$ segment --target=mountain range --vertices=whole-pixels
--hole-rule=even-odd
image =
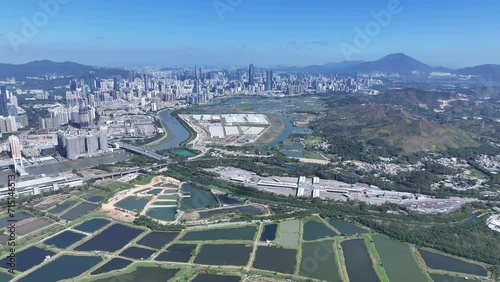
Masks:
[[[390,54],[380,59],[373,61],[354,61],[332,62],[321,65],[314,65],[303,67],[293,67],[285,69],[289,71],[328,74],[334,73],[343,74],[352,74],[358,72],[363,72],[367,73],[372,72],[397,73],[407,75],[417,73],[427,75],[433,72],[445,72],[457,75],[469,75],[478,76],[489,82],[500,82],[500,65],[491,64],[481,65],[458,69],[452,69],[444,67],[434,67],[417,60],[403,53]]]
[[[55,62],[47,60],[42,60],[38,61],[35,61],[24,64],[0,64],[0,79],[8,77],[15,77],[16,79],[20,79],[28,77],[33,77],[42,76],[48,74],[54,74],[68,76],[76,76],[76,77],[88,75],[89,71],[93,71],[97,77],[109,77],[115,75],[120,75],[126,77],[128,76],[128,71],[123,69],[90,66],[72,62]]]
[[[500,65],[492,64],[488,64],[458,69],[451,69],[443,67],[434,67],[417,60],[403,53],[394,53],[374,61],[354,61],[332,62],[321,65],[314,65],[303,67],[285,67],[278,69],[282,71],[302,72],[316,74],[353,74],[359,72],[369,73],[373,72],[396,73],[403,75],[419,74],[424,75],[428,75],[432,72],[445,72],[454,75],[470,75],[479,77],[481,82],[500,82]],[[0,64],[0,79],[8,77],[24,78],[28,76],[39,76],[51,73],[70,76],[83,76],[87,75],[89,71],[94,71],[97,77],[109,77],[115,75],[119,75],[123,77],[128,76],[128,71],[120,68],[111,68],[90,66],[72,62],[56,62],[45,60],[21,64]]]

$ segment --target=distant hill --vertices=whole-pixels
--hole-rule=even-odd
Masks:
[[[113,68],[103,68],[85,65],[72,62],[55,62],[47,60],[43,60],[39,61],[35,61],[24,64],[0,64],[0,78],[11,77],[16,77],[16,79],[22,79],[27,77],[40,76],[51,73],[61,75],[87,76],[89,71],[94,71],[97,77],[109,77],[115,75],[128,76],[128,71],[123,69]]]
[[[457,98],[457,94],[448,92],[438,91],[431,91],[415,88],[406,88],[402,89],[397,89],[389,90],[386,92],[377,96],[377,100],[386,104],[399,105],[410,105],[426,107],[433,109],[439,107],[441,103],[440,104],[439,100],[451,100]]]
[[[390,73],[410,74],[414,71],[419,71],[427,73],[433,71],[433,67],[430,66],[412,58],[412,57],[402,53],[388,55],[378,60],[370,62],[366,62],[358,64],[353,66],[353,71],[365,72],[369,72],[378,71]]]
[[[481,65],[472,67],[464,68],[456,70],[457,75],[458,74],[467,75],[475,75],[480,76],[485,83],[494,82],[500,82],[500,65],[492,64],[484,64],[486,65]]]
[[[405,75],[410,75],[414,71],[419,71],[420,74],[428,75],[432,72],[448,72],[453,74],[481,76],[483,82],[500,82],[500,65],[488,64],[459,69],[456,70],[444,67],[433,67],[415,59],[403,53],[390,54],[380,59],[373,61],[354,61],[332,62],[321,65],[314,65],[303,67],[292,67],[284,68],[281,70],[299,72],[329,74],[353,74],[359,72],[363,72],[367,73],[372,72],[397,73]]]
[[[396,107],[388,105],[365,105],[351,105],[334,109],[322,120],[317,124],[321,124],[321,131],[334,135],[345,136],[356,140],[374,144],[378,143],[385,144],[402,149],[403,153],[410,153],[420,151],[440,151],[449,148],[454,148],[477,145],[469,134],[452,125],[445,125],[426,120]]]

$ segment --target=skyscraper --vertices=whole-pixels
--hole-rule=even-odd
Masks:
[[[200,92],[198,78],[197,72],[197,68],[195,65],[195,69],[194,74],[195,72],[194,84],[193,93],[198,93]]]
[[[93,93],[95,92],[95,75],[94,71],[89,71],[89,80],[90,92]]]
[[[249,85],[253,85],[254,83],[254,65],[252,64],[249,65],[249,69],[248,73],[249,77],[248,82],[249,80]]]
[[[116,75],[113,80],[113,90],[115,91],[119,91],[120,89],[119,83],[119,79]]]
[[[266,91],[270,91],[273,90],[273,74],[272,70],[268,70],[267,72],[266,70],[266,80],[265,89]]]
[[[135,79],[135,74],[134,70],[130,70],[129,73],[129,82],[133,82]]]
[[[8,112],[7,97],[6,87],[4,86],[0,86],[0,115],[4,117],[8,117],[9,116]]]
[[[149,84],[147,74],[144,74],[143,77],[144,82],[145,90],[149,90]]]

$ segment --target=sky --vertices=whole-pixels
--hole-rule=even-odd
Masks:
[[[13,0],[1,0],[0,5],[0,63],[24,63],[35,60],[72,61],[86,64],[107,66],[146,65],[170,66],[207,65],[242,66],[251,63],[261,66],[299,66],[351,60],[375,60],[392,53],[404,53],[432,66],[443,66],[455,68],[490,63],[500,64],[500,0],[469,1],[463,0],[272,0]]]

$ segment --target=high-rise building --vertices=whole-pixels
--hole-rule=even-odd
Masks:
[[[97,152],[99,149],[99,139],[97,134],[90,134],[86,136],[85,142],[86,152],[91,155],[97,153]]]
[[[273,74],[272,70],[268,70],[267,72],[266,70],[266,80],[265,89],[266,91],[270,91],[273,90]]]
[[[18,128],[17,124],[16,119],[15,117],[10,116],[8,117],[0,117],[0,133],[9,133],[16,132]]]
[[[74,79],[73,78],[70,82],[70,90],[72,91],[76,91],[77,89],[77,81]]]
[[[144,86],[145,90],[149,90],[149,84],[147,74],[144,74],[143,76]]]
[[[113,80],[113,90],[115,91],[119,91],[120,89],[119,81],[119,77],[115,76]]]
[[[200,92],[199,85],[197,70],[197,68],[195,65],[195,69],[194,74],[195,72],[194,84],[193,93],[198,93]]]
[[[253,85],[254,83],[254,66],[255,65],[251,64],[249,66],[248,77],[249,75],[248,79],[249,85]]]
[[[90,92],[93,93],[95,92],[95,75],[94,71],[89,71],[89,80]]]
[[[102,152],[108,151],[108,147],[107,134],[106,130],[100,130],[99,133],[98,139],[99,145],[99,150],[104,151]]]
[[[135,79],[135,74],[134,70],[130,70],[129,73],[129,82],[133,82]]]
[[[90,124],[90,116],[88,107],[83,99],[80,100],[79,113],[79,124],[80,128],[88,127]]]
[[[23,162],[21,154],[21,146],[19,138],[13,135],[8,137],[10,147],[11,155],[14,162],[14,169],[17,173],[19,171],[18,168],[19,164],[22,168],[23,166]]]
[[[7,94],[6,87],[4,86],[0,86],[0,116],[7,117],[9,116],[8,111]]]

